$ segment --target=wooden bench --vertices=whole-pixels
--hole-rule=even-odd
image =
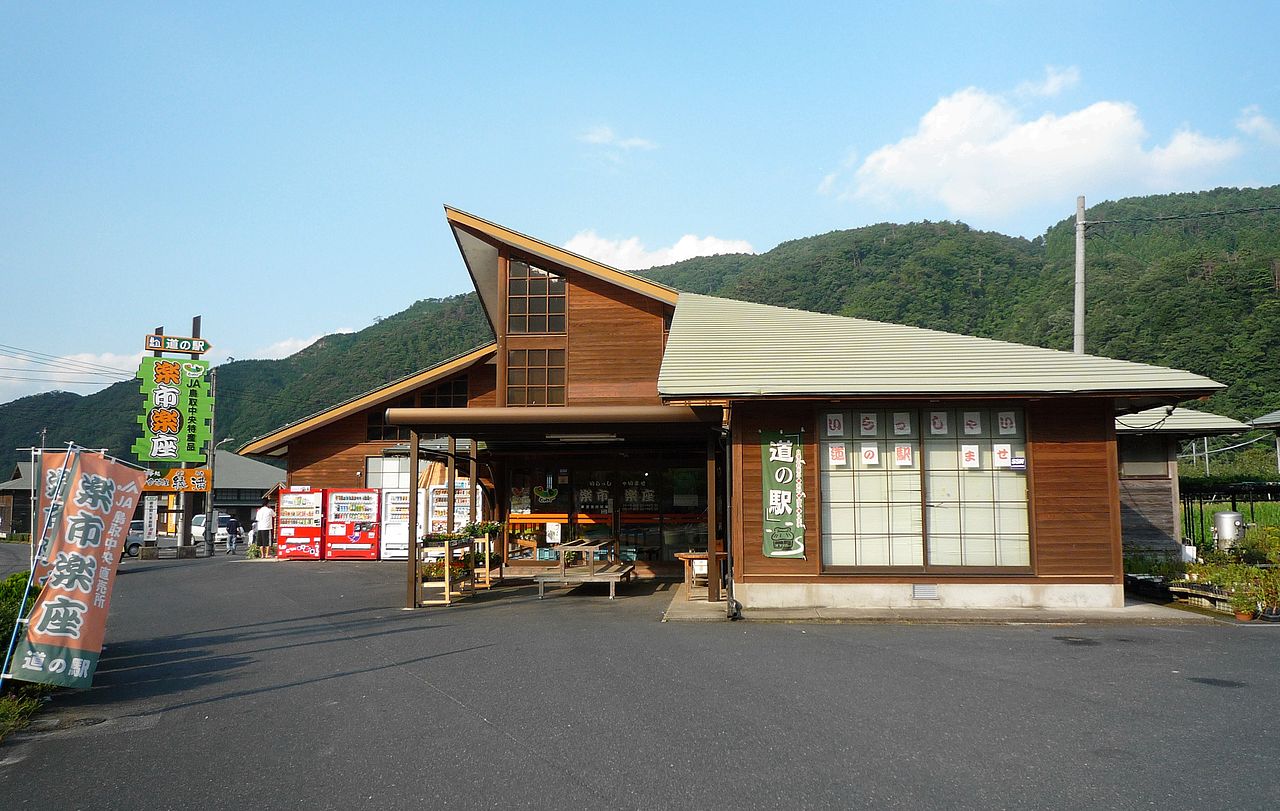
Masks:
[[[635,565],[611,563],[603,566],[598,566],[592,571],[587,567],[568,568],[562,572],[558,569],[535,575],[533,579],[538,583],[539,599],[544,597],[545,584],[550,583],[558,583],[566,585],[578,585],[584,583],[607,582],[609,586],[609,599],[615,599],[617,582],[629,582],[635,570]]]

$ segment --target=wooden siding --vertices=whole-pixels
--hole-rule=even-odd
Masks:
[[[296,442],[291,445],[288,457],[288,484],[328,488],[335,487],[362,488],[366,457],[381,455],[383,449],[402,443],[394,441],[367,441],[367,412],[361,412],[310,432],[305,443]]]
[[[1108,400],[1056,400],[1029,403],[1026,410],[1029,433],[1028,451],[1031,482],[1031,515],[1034,569],[1041,577],[1104,576],[1120,579],[1120,530],[1117,465],[1113,411]]]
[[[406,440],[367,441],[369,414],[384,411],[395,403],[384,403],[361,411],[307,433],[305,442],[297,441],[291,443],[288,456],[288,475],[287,484],[329,488],[338,487],[356,488],[365,486],[363,480],[367,456],[381,456],[385,448],[406,445]],[[461,377],[468,378],[468,406],[496,406],[496,368],[490,364],[478,364],[466,372],[433,383],[405,395],[398,402],[418,402],[418,395],[423,390],[446,384]]]
[[[817,448],[813,441],[813,408],[806,404],[739,404],[733,408],[733,463],[734,467],[733,542],[737,571],[744,577],[765,575],[785,581],[791,577],[811,577],[819,574],[821,563],[819,512],[815,495],[819,493]],[[763,465],[760,438],[761,430],[802,431],[804,435],[803,458],[805,462],[804,487],[807,495],[804,510],[806,559],[782,559],[764,557],[763,524],[764,498],[762,480]]]
[[[482,363],[474,366],[469,370],[468,401],[468,407],[494,407],[498,405],[497,386],[497,368],[496,364]]]
[[[989,583],[1034,582],[1114,583],[1120,580],[1120,516],[1112,409],[1106,400],[1057,400],[1050,402],[1017,403],[1026,413],[1028,429],[1029,499],[1033,573],[1005,573],[992,569],[975,568],[972,572],[932,572],[822,573],[821,568],[821,537],[819,465],[812,439],[816,413],[811,403],[733,404],[733,476],[735,500],[732,517],[734,553],[740,578],[757,582],[848,582],[855,580],[889,583],[932,582]],[[767,559],[763,553],[761,458],[758,436],[761,429],[799,430],[806,430],[806,561]]]
[[[567,400],[569,405],[656,405],[661,403],[657,390],[657,378],[663,351],[663,305],[655,300],[581,273],[569,273],[568,306]]]
[[[1120,478],[1120,501],[1123,547],[1126,552],[1153,551],[1177,551],[1180,544],[1179,514],[1172,479],[1153,477],[1149,478]]]

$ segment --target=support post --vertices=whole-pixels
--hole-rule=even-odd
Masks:
[[[447,459],[446,463],[447,477],[447,507],[446,532],[452,534],[455,530],[455,494],[457,465],[456,460],[457,445],[456,436],[449,434],[447,441]],[[446,572],[448,567],[446,563]]]
[[[719,541],[717,532],[716,441],[714,434],[708,434],[706,449],[707,511],[708,536],[707,550],[708,556],[708,602],[718,602],[720,598],[720,567],[718,559]]]
[[[419,605],[418,593],[420,580],[418,572],[419,496],[419,434],[416,428],[411,428],[409,435],[409,492],[408,561],[406,609],[415,609]]]

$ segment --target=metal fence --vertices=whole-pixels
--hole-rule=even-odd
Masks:
[[[1212,544],[1213,514],[1227,510],[1240,512],[1247,524],[1280,525],[1280,482],[1247,482],[1227,484],[1180,484],[1183,515],[1183,535],[1198,546]]]

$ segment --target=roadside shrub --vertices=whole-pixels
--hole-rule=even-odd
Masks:
[[[11,575],[0,582],[0,630],[3,634],[3,644],[7,645],[11,633],[18,618],[24,595],[28,592],[29,572],[23,571]],[[31,597],[27,602],[28,611],[38,590],[31,588]]]
[[[1250,563],[1267,563],[1280,564],[1280,527],[1264,526],[1250,526],[1245,529],[1244,537],[1236,544],[1235,551],[1242,561]]]

